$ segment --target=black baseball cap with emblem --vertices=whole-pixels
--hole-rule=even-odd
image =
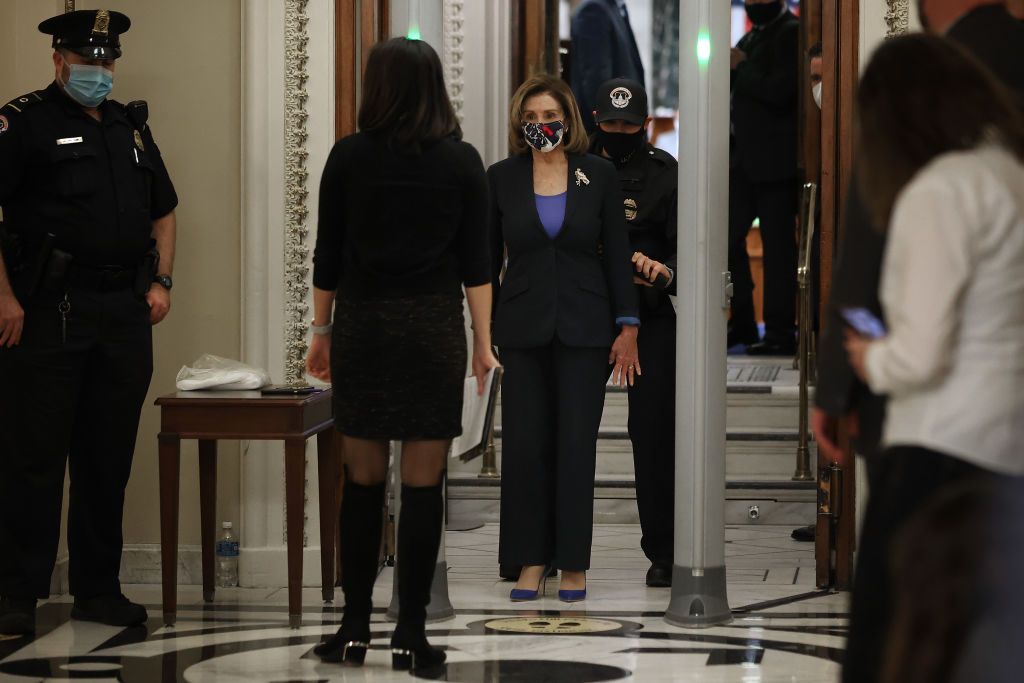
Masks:
[[[596,113],[595,121],[599,123],[614,120],[623,120],[636,125],[642,125],[648,115],[648,105],[647,94],[643,86],[638,82],[628,79],[612,79],[604,83],[599,87],[596,100]]]
[[[46,20],[39,24],[40,32],[53,36],[52,47],[66,49],[88,59],[104,60],[117,59],[121,57],[120,35],[128,31],[131,25],[130,19],[120,12],[102,9],[98,10],[78,10],[59,15]]]

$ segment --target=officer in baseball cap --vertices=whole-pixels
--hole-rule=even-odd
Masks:
[[[649,587],[671,586],[673,558],[674,484],[675,364],[676,318],[669,294],[675,294],[677,201],[677,161],[669,154],[650,145],[645,132],[650,122],[647,93],[639,82],[615,78],[599,86],[594,114],[597,125],[590,152],[609,158],[615,165],[621,182],[625,214],[636,273],[634,280],[640,290],[641,329],[637,340],[645,371],[629,389],[629,433],[633,448],[639,512],[642,530],[642,549],[652,564],[645,579]]]

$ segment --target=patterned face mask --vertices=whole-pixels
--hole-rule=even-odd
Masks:
[[[525,140],[531,147],[543,153],[551,152],[561,144],[565,133],[565,128],[562,120],[549,123],[525,123],[524,128]]]

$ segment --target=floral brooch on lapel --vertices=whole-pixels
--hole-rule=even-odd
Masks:
[[[589,185],[589,180],[583,171],[578,167],[575,172],[576,186]]]

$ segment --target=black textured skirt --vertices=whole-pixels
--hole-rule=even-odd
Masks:
[[[379,440],[443,440],[460,436],[464,384],[467,364],[467,350],[462,295],[445,294],[374,300],[350,299],[340,293],[335,308],[331,358],[335,427],[349,437]]]

